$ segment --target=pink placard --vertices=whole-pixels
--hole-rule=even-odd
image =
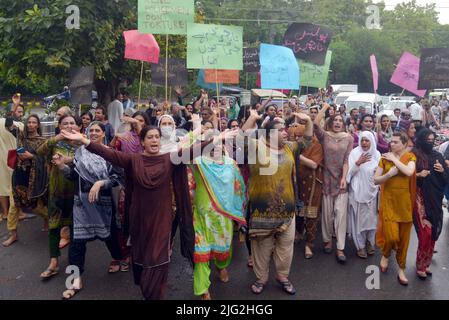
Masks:
[[[372,72],[373,82],[374,92],[377,92],[378,88],[378,72],[377,63],[375,55],[371,55],[370,58],[371,68]]]
[[[421,97],[425,97],[426,90],[418,90],[419,73],[420,59],[412,54],[408,52],[404,52],[400,59],[398,64],[390,80],[390,82],[397,85],[402,88],[407,90]]]
[[[130,59],[135,60],[144,61],[157,64],[159,61],[160,48],[156,40],[152,34],[143,34],[138,32],[138,30],[131,30],[123,32],[125,40],[125,59]]]

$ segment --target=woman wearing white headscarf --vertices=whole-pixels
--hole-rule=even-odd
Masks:
[[[357,249],[357,255],[361,258],[367,258],[367,254],[374,255],[375,236],[377,223],[377,201],[378,187],[374,183],[374,175],[381,156],[377,148],[375,138],[372,132],[368,131],[362,131],[359,136],[359,143],[358,147],[352,150],[349,156],[349,169],[347,177],[347,182],[350,186],[349,191],[349,228],[348,232],[352,234],[353,240]]]
[[[176,129],[175,122],[172,116],[168,115],[162,115],[158,122],[158,126],[161,130],[161,146],[160,153],[162,154],[174,152],[178,151],[178,145],[179,139],[176,135]]]

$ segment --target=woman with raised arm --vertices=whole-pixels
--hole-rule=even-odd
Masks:
[[[353,138],[350,134],[346,133],[346,129],[341,115],[336,115],[329,118],[327,124],[328,131],[323,130],[320,126],[321,121],[329,105],[325,104],[315,119],[314,132],[323,147],[324,159],[323,195],[322,210],[322,232],[324,244],[324,253],[332,253],[332,238],[334,231],[337,239],[337,251],[336,258],[339,263],[346,263],[346,257],[344,253],[347,228],[347,213],[348,195],[346,177],[348,170],[348,161],[349,155],[353,148]]]
[[[400,285],[408,285],[408,281],[405,274],[406,262],[412,224],[412,215],[416,194],[416,184],[415,167],[416,157],[414,154],[407,151],[408,136],[402,132],[395,132],[392,137],[391,143],[391,152],[383,155],[376,170],[374,181],[376,185],[381,185],[380,201],[379,208],[379,217],[376,235],[376,243],[382,252],[382,257],[380,263],[381,271],[386,272],[388,267],[389,257],[394,249],[396,252],[396,259],[400,269],[397,277]]]
[[[133,189],[130,213],[130,240],[132,245],[131,253],[135,283],[140,286],[143,295],[147,300],[163,299],[165,293],[168,274],[168,264],[170,260],[170,239],[172,223],[172,198],[174,193],[177,208],[180,219],[181,237],[181,251],[184,257],[193,262],[194,244],[194,236],[191,205],[185,168],[182,164],[176,165],[172,160],[183,152],[160,154],[161,132],[159,128],[148,126],[143,128],[140,134],[141,142],[144,149],[144,153],[127,153],[109,149],[97,143],[91,143],[91,141],[79,134],[63,132],[66,138],[83,143],[88,151],[96,154],[113,164],[124,168],[126,176],[133,176]],[[194,149],[190,148],[190,160]],[[205,141],[201,147],[212,142]],[[152,201],[150,206],[148,201]]]
[[[247,147],[247,153],[250,170],[249,187],[249,195],[251,210],[249,225],[249,236],[251,240],[253,267],[257,280],[252,284],[251,289],[254,294],[261,294],[269,278],[269,267],[272,256],[276,270],[276,279],[281,285],[285,292],[292,295],[296,293],[296,290],[288,278],[293,257],[295,230],[296,201],[294,184],[295,166],[295,160],[304,148],[309,146],[313,132],[311,119],[305,114],[293,113],[295,117],[307,123],[303,141],[300,143],[287,141],[288,136],[282,119],[276,118],[266,124],[266,134],[262,134],[258,140],[250,138]],[[257,121],[261,119],[256,110],[251,110],[251,115],[242,129],[247,131],[255,128]]]
[[[432,275],[430,268],[435,245],[441,233],[443,226],[443,214],[442,203],[445,188],[448,182],[449,175],[449,171],[442,155],[437,151],[433,150],[435,139],[435,135],[430,129],[424,128],[417,134],[416,145],[413,151],[417,159],[416,165],[417,187],[416,201],[414,206],[413,215],[413,220],[418,239],[418,246],[416,262],[417,274],[419,278],[425,280],[428,275]]]
[[[299,210],[296,220],[296,229],[300,238],[305,230],[305,239],[306,241],[304,254],[306,259],[311,259],[313,256],[313,249],[320,217],[320,213],[322,198],[323,164],[323,160],[324,156],[322,147],[317,138],[314,136],[309,147],[304,150],[296,161],[296,177],[298,198],[303,202],[303,208]],[[295,141],[304,137],[305,125],[296,123],[288,129],[295,135]]]

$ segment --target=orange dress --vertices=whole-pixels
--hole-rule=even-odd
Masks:
[[[416,191],[416,174],[409,177],[399,172],[397,175],[389,179],[381,186],[379,212],[379,216],[376,237],[376,244],[381,249],[384,256],[388,258],[392,250],[396,250],[396,257],[398,264],[401,269],[405,269],[406,260],[413,218],[412,214],[415,201]],[[413,153],[407,152],[400,158],[401,162],[406,165],[411,161],[416,162],[416,157]],[[395,164],[382,158],[379,163],[379,167],[383,168],[385,175]]]

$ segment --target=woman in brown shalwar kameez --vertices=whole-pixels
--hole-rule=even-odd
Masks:
[[[124,168],[126,175],[133,177],[133,189],[130,213],[130,235],[132,248],[131,252],[135,284],[140,285],[144,298],[148,300],[156,300],[164,298],[168,274],[168,264],[170,260],[170,241],[172,222],[172,190],[170,186],[173,180],[173,190],[176,200],[176,206],[180,217],[181,235],[181,250],[183,255],[193,261],[194,239],[192,212],[189,194],[186,171],[184,165],[176,165],[172,163],[170,153],[160,155],[160,129],[155,127],[146,127],[141,130],[140,138],[145,151],[141,154],[133,153],[125,153],[109,149],[99,144],[93,143],[79,134],[73,133],[63,133],[66,138],[80,141],[87,146],[87,150],[99,155],[109,162]]]
[[[297,191],[299,198],[303,204],[303,208],[298,213],[296,219],[296,229],[301,235],[305,231],[305,258],[310,259],[313,255],[313,244],[315,239],[320,216],[320,212],[322,197],[323,165],[323,149],[317,138],[314,136],[309,147],[303,150],[296,162],[296,175]],[[296,140],[304,136],[305,126],[301,124],[294,124],[289,129],[294,135]]]

